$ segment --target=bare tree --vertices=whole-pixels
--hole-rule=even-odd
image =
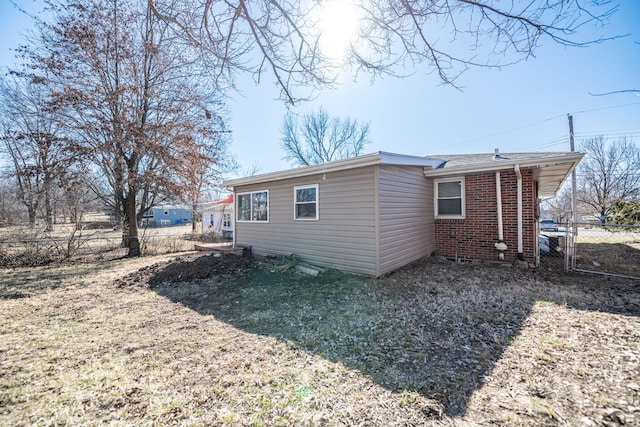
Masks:
[[[368,143],[369,123],[361,124],[349,118],[342,119],[338,117],[332,117],[321,107],[318,111],[303,115],[301,120],[289,113],[284,118],[282,128],[282,141],[281,145],[285,152],[284,159],[289,160],[293,165],[305,166],[327,162],[356,156],[362,153],[364,145]]]
[[[586,155],[578,167],[579,178],[578,199],[598,212],[603,221],[616,201],[626,201],[640,197],[640,149],[626,137],[611,142],[601,136],[582,142],[581,149]]]
[[[0,227],[2,227],[20,222],[24,216],[19,207],[21,203],[18,199],[17,185],[14,180],[9,174],[4,175],[0,173]]]
[[[631,88],[627,89],[623,89],[610,91],[606,92],[594,93],[590,92],[590,95],[597,96],[606,96],[614,94],[619,94],[623,93],[630,94],[632,93],[636,95],[640,95],[640,89],[638,88]],[[636,45],[640,46],[640,42],[635,42]]]
[[[530,58],[544,39],[567,46],[582,46],[589,43],[577,38],[578,30],[584,26],[602,24],[616,10],[604,1],[585,6],[581,0],[521,0],[500,2],[484,0],[354,0],[358,37],[351,41],[345,61],[337,61],[323,52],[317,16],[321,16],[328,1],[240,0],[220,2],[213,0],[147,0],[155,15],[171,25],[177,33],[193,46],[197,46],[218,71],[218,77],[230,76],[235,71],[249,71],[259,80],[269,70],[282,91],[282,98],[291,103],[307,96],[294,93],[294,88],[315,88],[333,84],[337,73],[347,64],[359,71],[374,74],[403,74],[405,65],[426,64],[426,70],[436,72],[443,83],[454,84],[456,77],[468,67],[499,67]]]
[[[39,38],[22,51],[29,65],[25,72],[32,80],[50,88],[55,98],[54,107],[68,130],[74,137],[73,150],[78,161],[91,162],[94,175],[100,177],[94,184],[94,189],[109,189],[99,193],[107,204],[111,204],[123,221],[123,241],[130,257],[140,255],[141,249],[138,237],[138,223],[150,208],[166,199],[192,194],[193,184],[206,168],[220,160],[216,155],[222,141],[216,137],[220,121],[216,111],[220,103],[216,91],[200,78],[204,70],[191,60],[191,52],[182,45],[178,45],[167,31],[167,25],[156,18],[145,1],[129,0],[102,1],[48,0],[53,18],[51,23],[41,22]]]
[[[253,176],[259,174],[262,170],[262,166],[256,161],[254,161],[249,167],[245,168],[242,172],[242,176],[244,177],[248,177]]]
[[[67,155],[64,148],[63,131],[54,119],[54,114],[48,106],[50,102],[48,92],[29,81],[16,76],[7,76],[0,79],[0,98],[2,102],[1,117],[2,133],[1,137],[11,161],[20,199],[27,209],[30,226],[34,227],[39,206],[44,202],[46,230],[53,231],[52,197],[56,180],[62,179],[67,163]]]
[[[570,186],[565,184],[555,197],[543,201],[541,208],[549,218],[553,219],[558,224],[567,224],[571,218],[572,210],[572,190]]]
[[[600,93],[591,93],[590,91],[590,95],[597,96],[605,96],[615,94],[627,93],[631,94],[632,93],[638,95],[640,95],[640,89],[625,89],[621,90],[617,90],[608,92]]]
[[[76,229],[80,229],[85,213],[92,211],[97,211],[104,207],[96,193],[89,191],[95,178],[91,175],[87,169],[80,169],[74,164],[72,168],[68,169],[64,177],[60,182],[60,186],[57,192],[57,197],[56,202],[59,212],[73,224]]]

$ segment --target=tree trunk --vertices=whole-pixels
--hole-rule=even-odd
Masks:
[[[44,231],[53,231],[54,227],[53,226],[53,211],[51,201],[50,180],[51,179],[45,176],[44,191],[45,214],[46,230]]]
[[[135,193],[131,190],[127,196],[126,205],[126,212],[124,226],[127,232],[126,237],[126,246],[128,249],[127,257],[137,257],[141,255],[141,250],[138,238],[138,231],[137,216],[135,198]]]
[[[28,214],[29,226],[31,227],[35,227],[36,223],[37,209],[37,207],[33,206],[29,206],[28,209]]]
[[[198,216],[197,206],[197,202],[193,202],[192,207],[192,233],[195,233],[197,230],[196,224]]]

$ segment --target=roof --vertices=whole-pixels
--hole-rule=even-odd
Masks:
[[[185,205],[173,204],[159,204],[161,205],[156,205],[151,208],[151,209],[156,210],[191,210],[190,206]]]
[[[224,186],[231,187],[287,179],[351,169],[374,165],[395,165],[418,166],[430,168],[436,168],[442,165],[444,161],[440,159],[436,159],[429,157],[404,155],[385,152],[377,152],[371,154],[363,155],[347,159],[339,160],[310,166],[295,168],[287,170],[230,180],[223,183]]]
[[[203,203],[200,204],[199,209],[201,212],[205,212],[214,211],[222,207],[223,209],[226,205],[233,204],[234,200],[234,195],[232,194],[224,199],[216,201]]]
[[[234,195],[232,194],[226,198],[222,200],[211,202],[211,205],[217,205],[233,203],[234,199]]]
[[[494,153],[445,155],[431,156],[444,160],[438,169],[424,171],[426,177],[440,177],[482,172],[508,170],[514,169],[517,164],[521,168],[534,168],[534,178],[539,182],[539,197],[551,197],[555,195],[566,178],[575,168],[584,155],[583,153],[569,152],[531,152],[527,153]]]
[[[574,169],[585,154],[573,152],[486,153],[480,154],[462,154],[429,156],[425,157],[404,155],[385,152],[374,153],[326,163],[230,180],[223,183],[224,186],[231,187],[302,177],[316,174],[320,174],[374,165],[393,165],[422,166],[426,177],[442,177],[503,170],[513,170],[517,164],[521,168],[534,168],[534,178],[539,181],[539,197],[550,197],[555,195],[566,178]]]

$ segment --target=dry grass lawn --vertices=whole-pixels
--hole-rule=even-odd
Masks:
[[[0,425],[191,425],[287,426],[292,425],[640,425],[640,283],[620,279],[566,275],[476,264],[464,265],[426,259],[376,281],[329,271],[314,278],[296,272],[291,261],[257,261],[235,256],[217,257],[192,254],[177,258],[169,255],[50,267],[0,270]]]

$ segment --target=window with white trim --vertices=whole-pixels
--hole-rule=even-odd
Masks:
[[[294,187],[294,220],[318,220],[319,216],[318,213],[318,186],[316,183],[315,185]]]
[[[434,180],[434,200],[435,214],[436,218],[457,218],[461,219],[465,217],[465,187],[464,178],[450,178],[448,179],[442,179]]]
[[[231,214],[229,213],[224,213],[223,216],[223,227],[227,228],[231,227]]]
[[[267,189],[263,191],[259,191],[247,193],[241,193],[237,195],[237,221],[242,222],[268,222],[268,216],[269,194]]]

